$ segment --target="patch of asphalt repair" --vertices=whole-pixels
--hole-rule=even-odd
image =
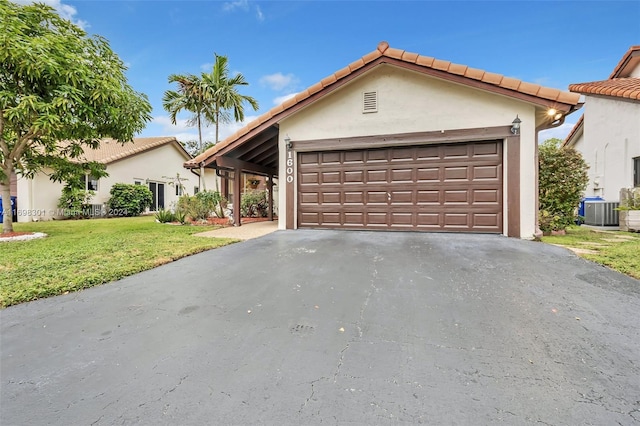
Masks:
[[[0,425],[231,424],[541,424],[640,424],[640,282],[579,258],[565,248],[491,235],[360,232],[299,230],[276,232],[264,237],[198,254],[107,285],[72,294],[10,307],[0,312]]]

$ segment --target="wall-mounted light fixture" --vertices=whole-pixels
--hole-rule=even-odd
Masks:
[[[291,140],[287,134],[284,139],[285,145],[287,149],[287,150],[291,150],[293,146]]]
[[[554,122],[555,121],[560,120],[563,116],[563,114],[555,109],[554,108],[550,108],[547,112],[547,114],[549,117],[553,117]]]
[[[520,125],[521,121],[517,115],[515,119],[513,120],[511,128],[511,133],[515,135],[518,135],[520,132]]]

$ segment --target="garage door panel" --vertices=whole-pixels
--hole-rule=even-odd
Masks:
[[[437,190],[417,190],[417,204],[440,204],[440,195],[441,191]]]
[[[340,164],[341,153],[339,152],[323,152],[321,153],[320,154],[319,161],[323,164]]]
[[[366,151],[365,150],[366,154],[367,163],[387,163],[388,161],[388,150],[368,150],[370,151]]]
[[[482,189],[478,190],[472,190],[472,202],[475,204],[487,204],[485,203],[497,204],[501,202],[499,198],[500,194],[498,190],[487,190]]]
[[[339,192],[323,192],[320,198],[321,198],[321,202],[323,205],[330,204],[334,204],[339,205],[341,202],[341,193]]]
[[[498,166],[489,165],[491,166],[473,166],[473,179],[476,180],[486,180],[484,179],[496,180],[500,178],[500,170]]]
[[[362,212],[345,212],[344,215],[344,222],[345,224],[353,226],[353,225],[364,226],[364,213]]]
[[[391,183],[397,182],[398,183],[405,182],[403,183],[410,182],[414,182],[413,175],[413,169],[397,169],[391,170]]]
[[[344,155],[344,164],[363,164],[365,161],[365,156],[366,152],[364,151],[346,151]]]
[[[319,203],[320,199],[320,194],[317,192],[305,192],[300,194],[300,203],[304,205],[316,205]],[[324,194],[323,197],[324,198]]]
[[[348,191],[344,192],[344,204],[350,204],[363,205],[365,201],[365,192],[361,191]]]
[[[300,174],[300,183],[304,185],[305,184],[315,184],[319,183],[319,173],[315,172],[306,172]]]
[[[364,172],[362,171],[345,171],[344,174],[344,182],[345,184],[356,183],[360,184],[364,183]]]
[[[367,191],[366,204],[369,205],[378,204],[386,206],[388,205],[388,195],[386,191]]]
[[[496,157],[501,155],[500,144],[501,143],[495,142],[491,143],[487,143],[477,144],[472,145],[472,151],[474,157],[487,156],[492,156]]]
[[[367,212],[366,215],[366,219],[367,225],[387,225],[388,213],[386,212]]]
[[[443,225],[447,227],[470,228],[470,223],[469,219],[470,213],[456,213],[445,212],[443,215],[444,222]]]
[[[450,190],[448,191],[444,191],[443,197],[444,203],[449,204],[469,204],[470,199],[468,190]]]
[[[406,160],[413,160],[415,153],[415,148],[409,147],[405,147],[401,148],[391,148],[391,158],[390,158],[392,162]]]
[[[453,158],[468,157],[469,155],[469,149],[467,144],[457,144],[455,145],[449,145],[443,146],[442,158],[445,159],[449,158]]]
[[[367,182],[373,183],[374,182],[387,182],[388,171],[386,169],[384,170],[368,170],[367,173]]]
[[[477,213],[473,215],[474,225],[475,227],[486,228],[499,229],[501,226],[502,216],[497,214],[487,214]]]
[[[414,220],[415,214],[412,212],[392,212],[390,217],[391,221],[391,225],[393,226],[414,227]]]
[[[468,166],[462,166],[464,167],[457,166],[459,167],[444,167],[444,175],[443,177],[445,181],[456,180],[469,180],[469,175]]]
[[[311,227],[363,229],[410,229],[428,231],[502,232],[502,141],[491,141],[441,145],[314,153],[300,153],[298,166],[299,184],[298,211],[299,227]]]
[[[415,191],[408,191],[391,191],[388,193],[390,196],[390,202],[392,206],[399,204],[414,204],[413,195]]]

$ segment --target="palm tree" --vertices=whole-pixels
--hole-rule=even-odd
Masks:
[[[245,86],[249,84],[241,73],[237,73],[233,77],[229,77],[228,59],[226,56],[215,54],[215,62],[212,70],[209,74],[202,73],[202,81],[212,95],[212,104],[210,105],[212,117],[212,121],[215,125],[215,142],[219,142],[219,124],[232,122],[230,114],[232,111],[234,121],[239,122],[244,120],[244,103],[248,102],[256,112],[259,108],[257,100],[250,96],[242,95],[238,92],[237,86]]]
[[[183,75],[171,74],[168,79],[169,83],[178,83],[178,91],[169,90],[164,93],[163,100],[163,107],[170,115],[171,122],[175,125],[177,122],[177,114],[183,110],[189,111],[194,114],[189,121],[191,125],[196,124],[198,128],[199,144],[198,154],[203,151],[202,130],[202,125],[213,121],[211,106],[213,102],[212,93],[200,77],[190,74]],[[204,176],[204,166],[200,165],[199,187],[206,191]]]

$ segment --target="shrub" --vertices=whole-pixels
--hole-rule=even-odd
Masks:
[[[587,185],[588,181],[587,171],[588,167],[581,154],[574,149],[561,146],[561,140],[553,138],[545,141],[539,148],[539,223],[542,231],[561,230],[566,228],[578,219],[577,209]]]
[[[176,220],[176,216],[172,211],[168,210],[160,209],[155,215],[156,220],[161,223],[166,223],[175,222]]]
[[[192,220],[206,220],[213,214],[221,218],[224,218],[224,207],[226,207],[227,202],[226,198],[222,197],[220,193],[216,191],[202,191],[193,196],[186,195],[179,198],[177,211],[187,214]]]
[[[63,210],[66,217],[87,218],[90,214],[91,209],[90,200],[95,194],[95,192],[76,188],[67,184],[63,189],[57,206]]]
[[[241,198],[241,215],[244,217],[267,217],[269,208],[268,204],[267,193],[266,191],[260,191],[255,190],[251,191],[248,191],[243,194]]]
[[[153,198],[153,194],[146,186],[120,183],[113,185],[110,191],[111,197],[108,203],[110,210],[119,212],[119,215],[126,216],[139,216],[148,207],[152,204]]]
[[[186,215],[195,221],[206,221],[211,214],[211,207],[204,201],[200,198],[196,196],[191,196],[185,195],[180,197],[178,203],[178,211]]]

